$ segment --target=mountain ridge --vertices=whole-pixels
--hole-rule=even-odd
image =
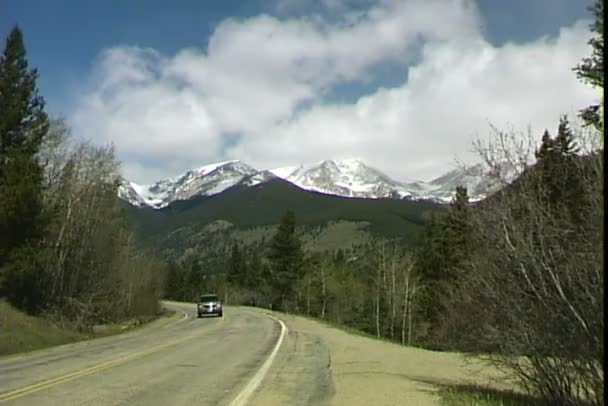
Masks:
[[[357,159],[345,159],[343,160],[326,160],[311,164],[305,164],[266,170],[258,170],[243,162],[236,160],[214,163],[189,170],[176,177],[160,180],[150,185],[140,185],[123,178],[118,191],[119,197],[136,207],[150,207],[156,209],[162,209],[177,201],[188,200],[196,197],[213,196],[236,186],[251,187],[276,178],[282,179],[300,188],[308,191],[351,198],[377,199],[384,198],[422,200],[430,200],[440,203],[449,203],[457,186],[467,186],[472,201],[481,200],[494,190],[491,182],[485,177],[483,167],[479,164],[467,169],[455,169],[429,182],[413,180],[404,182],[398,181]]]

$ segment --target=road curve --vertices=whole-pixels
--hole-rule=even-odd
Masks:
[[[102,338],[0,359],[0,404],[21,405],[190,405],[229,405],[236,399],[243,399],[243,392],[252,387],[250,382],[262,379],[258,372],[278,348],[277,344],[284,334],[280,323],[260,313],[236,308],[226,308],[223,318],[196,318],[194,304],[166,303],[169,307],[184,314],[168,325],[157,323],[122,335]]]

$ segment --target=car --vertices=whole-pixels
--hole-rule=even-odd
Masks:
[[[204,315],[215,315],[219,317],[223,317],[223,309],[221,301],[218,295],[214,294],[202,294],[197,304],[197,314],[199,319]]]

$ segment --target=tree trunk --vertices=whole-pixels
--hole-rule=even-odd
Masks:
[[[295,302],[295,313],[299,313],[300,311],[301,293],[301,284],[299,278],[296,282]]]
[[[379,267],[378,266],[377,271],[375,299],[375,319],[376,335],[379,339],[381,335],[380,328],[380,278],[381,268]]]
[[[307,316],[310,316],[310,278],[307,279],[307,283],[306,300],[307,308],[306,312]]]
[[[327,300],[326,295],[326,282],[325,265],[321,263],[321,272],[322,292],[322,298],[321,319],[325,319],[326,303]]]
[[[409,272],[406,272],[405,277],[404,301],[403,302],[402,324],[401,335],[401,345],[405,344],[406,319],[408,315],[410,309],[409,302]],[[409,327],[408,329],[408,346],[409,344]]]
[[[411,294],[409,299],[408,308],[408,330],[407,345],[411,345],[412,330],[413,322],[413,314],[412,310],[414,302],[416,292],[417,288],[417,283],[414,279]]]
[[[396,289],[395,285],[396,281],[396,276],[395,278],[397,256],[396,247],[393,253],[391,268],[391,290],[390,294],[391,312],[390,329],[390,333],[391,339],[394,339],[394,330],[396,314]]]

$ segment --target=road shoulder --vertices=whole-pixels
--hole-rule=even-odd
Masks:
[[[357,335],[302,317],[267,312],[284,321],[289,329],[289,334],[269,375],[254,399],[254,405],[306,404],[357,405],[395,405],[399,404],[418,405],[441,405],[439,390],[447,385],[472,385],[506,390],[503,375],[495,369],[457,353],[430,351],[391,343]]]

